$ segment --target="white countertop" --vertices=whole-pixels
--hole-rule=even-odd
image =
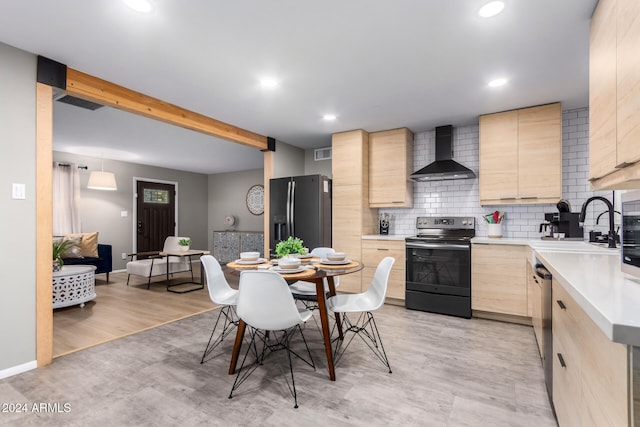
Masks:
[[[471,239],[471,244],[492,244],[515,245],[529,245],[529,242],[533,239],[519,238],[499,238],[479,237],[475,237]]]
[[[404,241],[406,237],[410,237],[406,235],[399,235],[395,234],[393,235],[362,235],[361,238],[363,240],[391,240]]]
[[[630,345],[640,346],[640,282],[631,279],[620,270],[620,249],[610,249],[603,245],[590,244],[584,241],[501,238],[475,237],[471,242],[477,244],[528,245],[533,249],[533,257],[543,263],[552,274],[554,281],[558,282],[568,292],[605,334],[610,339],[614,342]]]
[[[629,279],[620,269],[620,262],[619,253],[614,251],[610,254],[596,253],[582,253],[560,252],[549,250],[536,250],[536,256],[552,274],[554,281],[558,281],[608,337],[614,342],[631,345],[640,346],[640,282]]]

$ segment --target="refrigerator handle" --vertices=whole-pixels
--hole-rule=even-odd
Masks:
[[[288,182],[287,193],[286,214],[286,234],[290,234],[290,226],[291,220],[290,216],[291,210],[290,208],[291,204],[291,181]]]
[[[295,237],[295,214],[294,216],[295,210],[295,188],[296,184],[294,180],[292,183],[291,198],[291,231],[290,235]]]

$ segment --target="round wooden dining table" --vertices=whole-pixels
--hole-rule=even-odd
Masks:
[[[327,279],[329,291],[327,295],[332,296],[336,295],[334,277],[357,272],[363,269],[362,263],[355,261],[351,261],[347,264],[342,265],[328,264],[322,264],[320,258],[313,258],[302,264],[309,267],[299,273],[291,274],[281,274],[287,282],[292,283],[300,280],[316,284],[316,294],[320,316],[324,343],[330,380],[335,381],[335,369],[331,341],[331,333],[328,318],[328,313],[324,288],[324,279]],[[237,330],[229,370],[229,375],[234,375],[236,367],[241,348],[246,326],[245,322],[240,318]],[[267,266],[269,262],[257,265],[249,265],[232,262],[226,265],[238,274],[243,270],[265,268],[258,265]],[[339,339],[343,338],[342,326],[339,315],[337,312],[335,316]]]

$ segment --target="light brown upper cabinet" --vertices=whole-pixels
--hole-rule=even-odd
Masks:
[[[640,3],[636,0],[600,0],[592,18],[590,34],[590,177],[593,189],[637,188],[640,184],[640,103],[640,58],[637,53],[640,42]]]
[[[413,167],[413,133],[406,128],[369,133],[369,204],[371,208],[390,207],[413,207],[413,182],[409,177]]]
[[[513,204],[556,203],[562,197],[562,112],[560,103],[544,105],[480,116],[479,179],[480,201],[482,205]]]

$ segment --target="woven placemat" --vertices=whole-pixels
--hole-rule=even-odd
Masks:
[[[318,268],[329,269],[344,269],[351,268],[359,266],[358,262],[353,261],[347,264],[335,265],[334,264],[328,265],[330,264],[314,263],[313,265]]]
[[[266,261],[260,264],[240,264],[234,261],[232,262],[227,263],[227,267],[235,269],[256,269],[260,265],[271,265],[270,261]]]

